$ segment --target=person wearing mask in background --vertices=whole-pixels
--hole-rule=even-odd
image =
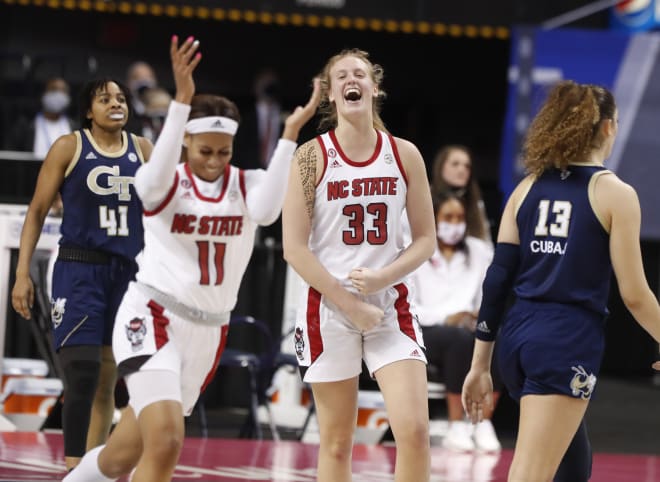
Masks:
[[[146,113],[146,107],[144,98],[144,94],[149,90],[158,86],[157,78],[154,69],[149,63],[140,60],[132,63],[127,69],[126,78],[126,83],[131,95],[131,114],[126,129],[139,135],[147,137],[144,132],[147,120]]]
[[[148,89],[144,92],[143,97],[145,112],[144,110],[143,128],[142,132],[144,137],[149,138],[154,144],[162,129],[172,97],[168,91],[161,87],[154,87]]]
[[[433,162],[431,188],[434,195],[447,190],[455,192],[465,201],[466,209],[467,234],[485,241],[492,245],[492,236],[490,230],[490,225],[480,189],[473,173],[472,157],[468,148],[461,145],[447,145],[439,149]]]
[[[44,159],[54,141],[61,136],[72,132],[75,123],[66,115],[70,104],[70,87],[65,79],[58,77],[53,77],[46,81],[41,98],[41,109],[33,118],[25,117],[19,118],[11,132],[6,149],[27,152],[33,152],[36,158]]]
[[[484,420],[475,427],[466,420],[461,400],[462,385],[471,363],[477,313],[481,299],[481,286],[493,254],[493,247],[484,241],[466,233],[466,209],[464,200],[454,191],[444,191],[434,197],[434,209],[437,226],[437,245],[433,256],[414,271],[411,277],[413,298],[422,330],[428,362],[441,370],[442,381],[447,387],[447,406],[449,429],[442,443],[445,448],[458,451],[498,452],[501,447],[491,422],[492,409],[484,414]],[[494,399],[499,395],[499,389],[495,390]],[[499,379],[495,371],[494,380]]]

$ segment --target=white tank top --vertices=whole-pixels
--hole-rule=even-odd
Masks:
[[[213,199],[202,195],[187,164],[178,164],[174,183],[165,200],[155,209],[144,213],[145,248],[138,257],[139,270],[137,280],[172,296],[185,305],[213,313],[229,312],[234,308],[241,280],[252,253],[257,225],[247,215],[245,184],[242,171],[228,164],[223,176],[220,195]]]
[[[324,155],[324,171],[316,188],[312,230],[309,242],[310,249],[333,276],[349,287],[347,276],[351,269],[358,267],[380,269],[395,260],[403,249],[403,240],[401,223],[403,211],[406,205],[407,181],[392,135],[377,130],[378,140],[372,156],[365,162],[356,162],[346,157],[332,130],[317,137]]]

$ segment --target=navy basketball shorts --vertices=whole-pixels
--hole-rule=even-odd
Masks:
[[[604,315],[580,307],[563,304],[517,300],[509,312],[498,336],[496,344],[498,360],[503,381],[513,400],[519,401],[522,396],[532,394],[560,394],[587,400],[592,396],[600,369],[604,350]]]
[[[117,310],[130,281],[134,279],[137,271],[137,264],[131,260],[113,256],[107,264],[95,264],[72,261],[56,260],[53,272],[51,303],[51,319],[53,326],[54,348],[58,350],[63,347],[78,345],[111,345],[114,321]]]

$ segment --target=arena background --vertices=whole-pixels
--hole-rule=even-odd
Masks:
[[[502,149],[509,92],[508,76],[512,55],[512,33],[517,28],[534,28],[550,18],[594,2],[568,0],[544,2],[472,0],[467,2],[358,0],[216,1],[125,2],[77,0],[1,0],[0,5],[0,139],[20,110],[33,109],[44,79],[57,73],[70,81],[74,91],[91,76],[108,75],[123,79],[129,63],[140,58],[154,65],[161,85],[173,90],[167,47],[172,34],[198,37],[204,57],[196,76],[198,92],[222,93],[245,106],[251,97],[253,76],[262,68],[270,65],[280,73],[284,106],[292,107],[306,100],[311,79],[329,56],[348,46],[369,50],[372,59],[385,68],[384,88],[388,95],[382,116],[391,132],[417,143],[429,166],[436,148],[446,143],[468,144],[474,153],[474,167],[495,229],[504,193],[501,186]],[[603,375],[653,384],[650,362],[657,357],[658,348],[633,320],[622,304],[614,284],[610,304],[612,314],[607,331],[607,347]],[[279,245],[257,247],[243,284],[236,314],[249,314],[268,321],[274,332],[279,332],[282,322],[285,270]],[[26,204],[30,199],[39,164],[5,157],[0,182],[0,202]],[[5,357],[38,357],[38,350],[31,332],[6,305]],[[641,242],[648,279],[656,293],[660,276],[660,244],[650,236]],[[567,25],[575,29],[608,30],[611,24],[611,11],[603,10]],[[210,388],[207,403],[228,404],[238,391],[218,383]],[[513,409],[505,403],[498,409],[501,425],[511,424]],[[310,126],[300,140],[312,137],[316,133]],[[656,216],[652,210],[643,212],[646,217]]]

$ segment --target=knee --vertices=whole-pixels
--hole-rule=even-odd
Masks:
[[[132,469],[136,467],[142,454],[142,446],[138,444],[134,446],[130,445],[131,444],[122,446],[122,449],[117,451],[110,457],[104,458],[102,452],[99,458],[99,466],[103,474],[111,478],[118,478],[129,473]]]
[[[170,430],[162,430],[156,435],[147,438],[144,442],[144,448],[145,456],[151,457],[156,460],[168,461],[174,464],[178,459],[179,454],[183,445],[183,435],[173,428]]]
[[[322,436],[321,444],[325,453],[334,460],[339,461],[347,461],[351,459],[353,443],[352,433],[348,434],[340,434],[336,433],[334,434],[330,434],[326,436]]]
[[[411,417],[411,418],[392,427],[393,436],[396,442],[397,446],[414,448],[416,450],[428,450],[430,445],[429,425],[428,420],[418,417]]]

